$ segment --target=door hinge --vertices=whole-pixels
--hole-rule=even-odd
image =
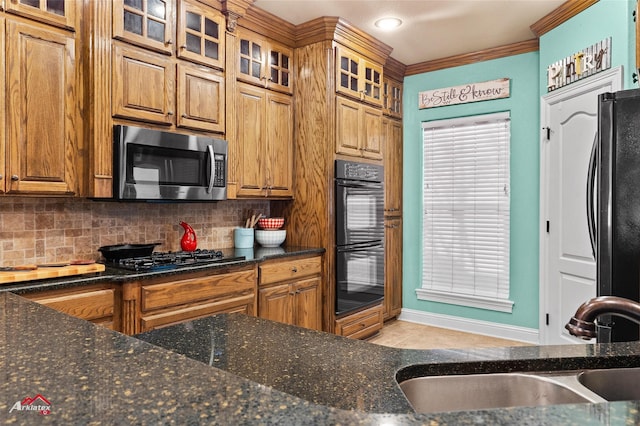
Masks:
[[[546,221],[546,232],[549,233],[550,231],[550,222],[548,221]]]
[[[546,317],[546,324],[548,327],[549,323],[549,315],[547,312]]]
[[[543,127],[543,129],[546,133],[546,140],[550,141],[550,135],[551,131],[550,127]]]

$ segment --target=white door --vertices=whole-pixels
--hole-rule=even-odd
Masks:
[[[596,295],[596,266],[592,251],[587,222],[587,199],[586,195],[588,167],[597,126],[598,94],[620,90],[622,82],[621,67],[589,78],[543,97],[541,119],[543,131],[541,146],[541,230],[540,278],[541,310],[540,332],[542,344],[557,344],[580,343],[584,341],[569,335],[564,326],[582,303]]]

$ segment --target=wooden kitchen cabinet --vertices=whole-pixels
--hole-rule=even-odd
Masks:
[[[175,43],[173,39],[174,29],[175,0],[112,0],[112,30],[114,38],[166,54],[172,54]]]
[[[121,331],[120,314],[119,293],[117,285],[107,284],[100,284],[91,286],[72,289],[65,289],[26,294],[25,293],[24,297],[33,301],[78,318],[84,319],[113,330]]]
[[[371,107],[362,103],[338,96],[336,99],[336,153],[357,157],[379,160],[383,159],[382,144],[383,131],[382,122],[382,114],[381,110]]]
[[[259,289],[258,312],[259,317],[316,330],[322,330],[322,320],[321,316],[322,306],[322,281],[321,277],[322,259],[319,255],[311,258],[304,258],[292,260],[268,262],[259,266]]]
[[[179,4],[177,30],[177,57],[214,68],[223,69],[225,60],[225,19],[221,12],[205,6],[200,2],[193,0],[181,0]]]
[[[384,136],[384,187],[385,191],[384,202],[384,216],[402,216],[403,188],[403,155],[402,122],[398,120],[385,117],[382,121]]]
[[[115,117],[129,118],[169,125],[173,123],[174,117],[176,69],[175,63],[171,58],[119,43],[114,43],[113,47],[112,78],[112,112]]]
[[[4,4],[7,12],[23,16],[38,21],[60,27],[70,29],[75,29],[76,25],[76,14],[81,3],[76,0],[6,0]],[[0,10],[2,9],[0,4]]]
[[[124,332],[133,334],[171,325],[223,312],[240,312],[250,315],[256,316],[256,293],[257,275],[255,266],[248,268],[212,274],[208,272],[197,272],[171,277],[158,278],[149,282],[125,284],[123,309],[125,321]]]
[[[385,76],[383,80],[383,112],[391,117],[400,118],[402,117],[402,100],[403,86],[401,82],[392,79]]]
[[[241,27],[238,31],[238,50],[237,79],[249,83],[273,90],[290,94],[293,92],[293,81],[292,77],[293,61],[293,49],[276,42],[265,38]]]
[[[384,320],[395,317],[400,314],[402,307],[402,237],[403,233],[402,226],[402,218],[397,217],[395,218],[387,218],[384,220],[385,232],[385,260],[384,307]]]
[[[336,44],[336,92],[376,105],[381,106],[383,99],[383,69],[382,65],[377,64],[352,50],[338,44]]]
[[[225,132],[225,76],[220,72],[206,69],[185,63],[178,63],[177,68],[178,79],[177,84],[177,110],[176,123],[177,127],[223,133]]]
[[[293,101],[289,95],[278,93],[244,83],[237,83],[236,110],[236,141],[234,148],[238,166],[236,171],[237,189],[237,197],[264,197],[285,198],[293,196]]]
[[[5,157],[2,190],[10,194],[77,195],[80,189],[83,145],[79,120],[80,103],[75,38],[74,33],[36,23],[14,20],[7,16],[5,48],[7,58],[5,74],[6,84],[6,101]]]
[[[383,305],[376,305],[358,312],[336,320],[335,323],[335,334],[346,337],[356,339],[365,339],[372,336],[380,331],[383,325]]]

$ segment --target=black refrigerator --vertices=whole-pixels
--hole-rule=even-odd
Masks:
[[[640,302],[640,88],[598,95],[598,132],[595,138],[589,172],[587,196],[589,229],[596,262],[598,296],[615,295]],[[638,324],[617,316],[602,316],[598,319],[597,342],[635,341],[640,337]]]

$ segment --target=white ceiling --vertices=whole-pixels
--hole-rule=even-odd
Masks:
[[[566,1],[563,0],[340,0],[255,0],[254,5],[295,25],[300,24],[321,16],[338,16],[393,48],[391,56],[406,65],[414,64],[461,54],[469,53],[535,38],[530,26]],[[400,18],[403,22],[402,26],[393,32],[385,32],[372,25],[377,19],[389,16]]]

